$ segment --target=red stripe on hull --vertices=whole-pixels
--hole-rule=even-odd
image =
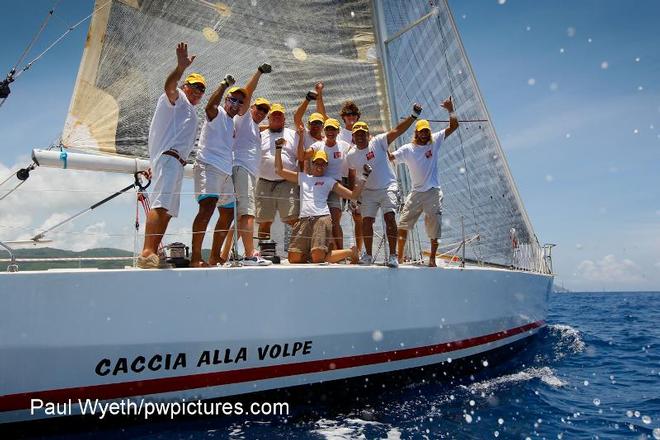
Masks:
[[[242,369],[237,370],[117,383],[50,390],[22,393],[0,396],[0,412],[26,409],[30,407],[30,399],[39,399],[49,402],[65,402],[69,399],[93,399],[106,400],[163,393],[284,377],[357,367],[434,355],[465,349],[511,337],[543,326],[546,321],[539,321],[503,331],[473,338],[427,346],[387,352],[382,352],[338,358]]]

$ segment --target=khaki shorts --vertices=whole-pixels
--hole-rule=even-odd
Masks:
[[[286,181],[272,181],[264,179],[259,179],[256,186],[256,219],[258,223],[269,222],[274,221],[277,212],[282,222],[289,222],[298,218],[300,210],[299,189],[299,185]]]
[[[302,254],[302,261],[309,261],[311,257],[311,251],[316,250],[322,250],[327,253],[331,249],[332,231],[332,225],[331,216],[327,215],[325,216],[307,217],[299,219],[294,226],[292,232],[291,244],[289,246],[289,252],[299,253]]]
[[[410,230],[413,228],[423,211],[425,215],[425,223],[426,229],[429,239],[439,239],[441,234],[442,199],[443,197],[442,191],[438,188],[432,188],[424,192],[411,192],[406,199],[402,212],[398,227],[399,229]]]
[[[184,171],[183,167],[176,158],[166,155],[162,155],[152,162],[151,167],[152,168],[151,203],[151,208],[161,208],[166,209],[169,215],[173,217],[177,217],[180,204],[180,194]]]
[[[379,208],[382,210],[382,214],[384,215],[390,212],[396,212],[397,208],[397,189],[378,189],[374,190],[364,189],[361,195],[361,210],[363,217],[368,217],[375,218]]]
[[[224,205],[234,200],[234,188],[231,176],[210,165],[203,162],[195,162],[193,169],[195,199],[199,202],[207,198],[214,198],[218,199],[217,205]]]
[[[256,177],[243,167],[241,166],[234,166],[232,175],[238,204],[237,214],[239,217],[244,215],[255,216],[256,208],[255,201]]]

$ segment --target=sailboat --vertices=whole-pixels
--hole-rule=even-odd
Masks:
[[[420,368],[488,354],[531,337],[544,327],[553,277],[549,254],[540,246],[515,185],[446,0],[358,0],[315,2],[274,0],[206,1],[97,0],[59,149],[33,151],[35,171],[42,167],[92,170],[132,174],[147,168],[147,140],[150,118],[172,62],[172,49],[181,40],[198,49],[194,68],[215,85],[230,71],[241,84],[264,59],[273,65],[274,73],[261,79],[258,93],[293,110],[311,85],[321,78],[332,93],[325,98],[329,113],[337,113],[343,98],[357,101],[373,134],[385,131],[407,115],[413,101],[423,104],[425,117],[439,130],[446,115],[439,102],[451,94],[462,123],[457,133],[446,141],[439,157],[439,173],[445,195],[439,268],[420,266],[426,246],[421,234],[413,230],[407,245],[408,262],[395,270],[382,266],[276,264],[266,267],[222,267],[195,269],[139,270],[63,269],[37,272],[16,270],[0,275],[0,423],[50,417],[42,411],[31,411],[32,402],[73,402],[73,413],[79,412],[78,399],[152,399],[162,401],[209,399]],[[397,170],[403,194],[410,192],[410,180],[404,167]]]

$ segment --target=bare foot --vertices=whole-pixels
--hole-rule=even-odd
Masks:
[[[359,255],[357,246],[352,246],[351,249],[352,254],[351,257],[350,262],[351,260],[351,264],[357,264],[359,260]]]
[[[200,268],[209,267],[209,264],[203,260],[198,260],[196,261],[191,261],[190,266],[191,267],[196,268]]]

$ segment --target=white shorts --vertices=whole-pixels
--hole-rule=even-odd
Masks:
[[[224,173],[215,167],[206,163],[197,161],[194,165],[193,169],[194,183],[195,199],[199,202],[207,198],[216,198],[218,205],[224,205],[234,200],[234,188],[231,175]]]
[[[379,208],[382,210],[382,214],[384,215],[390,212],[396,212],[397,208],[397,189],[377,189],[375,190],[363,189],[360,200],[361,202],[361,210],[363,217],[368,217],[375,218]]]
[[[184,168],[178,160],[171,156],[161,155],[152,162],[152,179],[151,208],[164,208],[173,217],[177,217],[180,204],[180,194],[184,172]]]

